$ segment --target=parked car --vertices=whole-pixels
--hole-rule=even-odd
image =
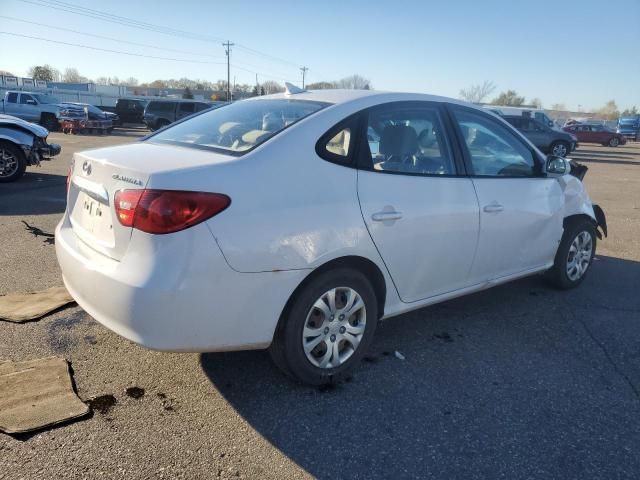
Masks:
[[[618,119],[616,132],[624,137],[629,140],[640,141],[640,116],[633,117],[622,117]]]
[[[66,287],[79,304],[95,319],[124,337],[154,349],[173,351],[210,351],[269,348],[274,360],[283,370],[304,383],[321,384],[345,374],[357,364],[371,343],[379,320],[526,276],[544,272],[560,289],[578,286],[590,269],[600,231],[606,234],[605,213],[591,202],[581,180],[587,167],[577,166],[573,173],[568,160],[554,156],[544,157],[534,145],[502,119],[482,109],[460,101],[426,95],[350,90],[322,90],[299,93],[288,92],[245,100],[202,112],[134,143],[76,153],[71,168],[66,212],[56,230],[56,251]]]
[[[177,100],[153,100],[146,106],[144,114],[144,123],[152,131],[162,128],[176,121],[196,113],[213,107],[223,102],[213,103],[189,100],[175,99]]]
[[[577,148],[577,143],[579,139],[570,133],[558,129],[552,128],[532,118],[521,116],[504,115],[502,118],[516,128],[538,148],[543,152],[559,156],[564,157]]]
[[[110,120],[113,126],[116,126],[120,124],[119,116],[115,113],[103,110],[100,108],[91,104],[74,102],[64,102],[67,104],[79,107],[87,110],[87,115],[89,120]]]
[[[626,142],[625,136],[610,129],[605,126],[598,124],[575,124],[563,128],[564,130],[576,136],[579,142],[586,143],[597,143],[606,146],[616,147],[619,145],[624,145]]]
[[[532,118],[549,127],[554,128],[555,124],[553,120],[549,117],[543,109],[521,107],[494,105],[483,105],[483,108],[502,116],[523,116]]]
[[[116,105],[113,113],[117,114],[120,121],[119,125],[126,123],[143,124],[144,110],[149,100],[126,98],[121,98],[116,101]]]
[[[0,114],[0,182],[4,183],[18,180],[25,172],[27,166],[37,165],[43,160],[48,160],[60,153],[61,149],[60,145],[47,143],[48,131],[43,127],[12,116]]]
[[[76,108],[61,103],[57,98],[44,93],[13,91],[7,91],[2,102],[2,108],[1,113],[17,117],[30,122],[38,123],[50,131],[57,131],[59,124],[59,120],[61,116],[61,110],[67,109],[68,110]]]

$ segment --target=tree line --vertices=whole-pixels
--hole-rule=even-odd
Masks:
[[[521,106],[526,105],[538,108],[542,108],[542,101],[538,98],[533,98],[527,102],[525,97],[520,95],[514,90],[509,89],[500,93],[488,102],[493,105],[516,106]],[[475,84],[465,89],[460,90],[459,94],[460,98],[472,103],[484,103],[496,89],[495,83],[490,81],[485,81],[480,84]],[[640,114],[635,105],[620,112],[615,100],[609,100],[605,105],[590,112],[603,119],[612,120],[616,119],[621,116],[632,116]],[[563,111],[567,111],[565,104],[559,103],[555,103],[550,106],[550,110]]]

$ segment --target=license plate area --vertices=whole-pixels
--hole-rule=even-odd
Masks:
[[[74,228],[79,235],[86,240],[91,239],[102,247],[110,248],[114,246],[114,236],[112,220],[109,205],[102,202],[82,191],[79,190],[71,217]]]

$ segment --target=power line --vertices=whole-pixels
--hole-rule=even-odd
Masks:
[[[184,50],[178,50],[140,43],[99,35],[55,26],[11,17],[0,15],[0,18],[8,19],[14,21],[40,26],[53,29],[87,36],[107,40],[139,46],[172,52],[190,55],[204,56],[213,58],[206,54],[183,51]]]
[[[37,40],[47,42],[88,49],[93,50],[139,57],[172,61],[188,63],[219,65],[224,65],[224,62],[217,62],[193,60],[147,55],[135,53],[89,46],[56,40],[48,39],[40,37],[26,35],[10,32],[0,31],[1,34]]]
[[[222,38],[206,35],[194,34],[189,32],[140,21],[126,17],[80,6],[58,0],[20,0],[23,2],[31,4],[64,11],[78,15],[85,16],[122,25],[168,35],[178,36],[208,42],[218,42],[226,40]],[[251,53],[298,68],[299,64],[288,61],[273,55],[268,54],[243,45],[239,44],[236,47],[245,51]]]

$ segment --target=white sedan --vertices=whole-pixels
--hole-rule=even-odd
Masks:
[[[133,144],[76,153],[70,171],[67,210],[56,230],[57,255],[68,291],[91,316],[120,335],[153,349],[196,352],[270,348],[273,359],[284,371],[304,383],[319,384],[346,374],[361,358],[374,337],[377,321],[542,271],[561,288],[575,287],[583,280],[594,257],[599,226],[607,234],[603,211],[591,202],[577,173],[565,159],[543,156],[529,141],[497,116],[460,101],[427,95],[355,91],[326,90],[293,92],[250,99],[199,114]]]

